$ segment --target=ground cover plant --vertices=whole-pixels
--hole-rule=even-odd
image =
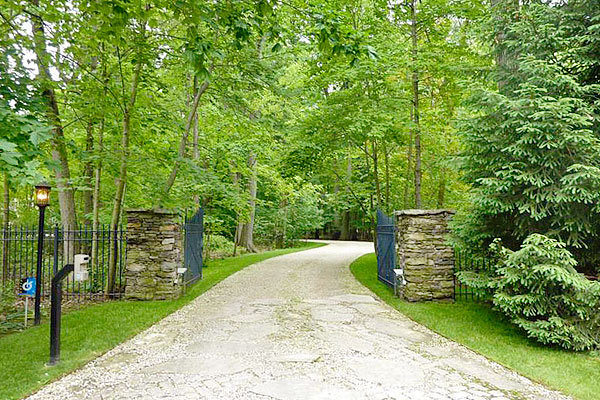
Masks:
[[[204,279],[189,288],[186,294],[177,300],[169,301],[153,301],[143,302],[115,301],[89,306],[62,316],[61,363],[54,367],[47,367],[49,343],[49,323],[0,338],[0,399],[19,399],[44,385],[81,366],[152,325],[161,319],[180,308],[230,275],[254,263],[273,257],[320,246],[323,244],[308,243],[296,248],[284,249],[220,260],[213,260],[210,266],[204,270]],[[116,325],[120,329],[112,329]]]
[[[409,303],[393,296],[393,290],[378,280],[376,258],[374,254],[368,254],[355,261],[350,268],[355,277],[359,281],[384,301],[417,322],[448,338],[464,345],[492,360],[512,369],[533,380],[582,400],[594,400],[598,398],[598,383],[600,379],[600,355],[596,352],[575,352],[540,345],[531,340],[499,312],[492,310],[490,306],[481,303],[469,302],[458,302],[453,304],[429,302],[425,303]]]

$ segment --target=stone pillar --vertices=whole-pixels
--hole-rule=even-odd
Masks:
[[[181,288],[177,281],[177,268],[182,267],[182,246],[180,220],[179,214],[171,211],[158,209],[131,209],[126,211],[127,219],[127,253],[125,299],[150,300],[159,300],[177,298],[181,293]]]
[[[395,212],[397,236],[396,244],[397,262],[397,268],[403,268],[406,282],[401,295],[408,301],[449,300],[453,299],[454,281],[454,250],[446,241],[446,236],[449,232],[448,225],[455,211],[442,209],[440,210],[405,210]]]

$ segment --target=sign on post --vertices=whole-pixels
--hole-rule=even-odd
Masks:
[[[32,297],[35,296],[36,286],[36,278],[34,277],[27,277],[29,278],[25,278],[21,279],[20,291],[19,295],[24,296],[28,296]]]
[[[25,313],[24,325],[26,328],[28,317],[28,301],[29,297],[34,297],[36,290],[36,277],[29,277],[21,279],[20,289],[19,296],[25,296],[25,310],[24,315]]]

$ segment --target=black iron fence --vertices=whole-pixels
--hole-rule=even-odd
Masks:
[[[464,272],[476,274],[482,272],[487,272],[492,270],[493,266],[492,260],[481,256],[476,256],[469,252],[456,248],[455,247],[454,281],[455,279],[454,298],[457,300],[480,301],[484,301],[489,300],[489,294],[482,290],[472,285],[470,286],[462,282],[457,276]]]
[[[51,279],[57,271],[65,265],[73,262],[74,255],[79,253],[91,255],[90,262],[88,266],[89,280],[82,282],[76,282],[72,276],[67,277],[63,285],[64,297],[73,298],[80,300],[85,299],[95,300],[109,297],[120,298],[124,287],[124,269],[126,257],[126,231],[121,227],[112,231],[107,225],[101,225],[98,230],[93,230],[88,226],[81,226],[75,230],[65,230],[57,226],[50,228],[45,228],[42,256],[42,275],[41,284],[42,296],[49,296]],[[0,253],[0,265],[2,273],[2,285],[6,287],[11,284],[16,287],[22,278],[31,277],[36,275],[38,243],[38,233],[37,228],[22,226],[11,226],[8,230],[0,231],[1,240]],[[108,272],[112,262],[116,268],[116,275],[115,290],[111,293],[105,294],[105,289],[108,278]]]

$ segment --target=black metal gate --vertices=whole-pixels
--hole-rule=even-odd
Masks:
[[[394,219],[387,216],[381,210],[377,210],[377,254],[378,276],[379,280],[391,286],[394,286],[394,269],[396,264],[395,255],[395,226]]]
[[[185,284],[191,284],[202,278],[203,256],[203,221],[204,213],[203,209],[199,209],[191,218],[186,217],[184,227],[185,232],[184,253],[184,267],[187,268],[184,278]]]

